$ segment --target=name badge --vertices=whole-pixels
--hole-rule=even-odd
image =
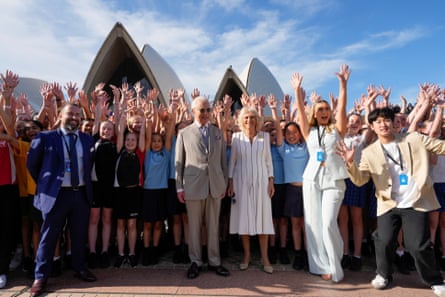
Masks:
[[[406,174],[400,174],[399,177],[400,185],[408,185],[408,175]]]
[[[65,172],[69,172],[67,173],[71,172],[71,163],[70,161],[66,161],[65,164]]]
[[[325,160],[325,152],[323,151],[317,151],[317,161],[322,162],[326,161]]]

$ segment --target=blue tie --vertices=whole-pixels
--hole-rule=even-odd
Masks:
[[[80,184],[79,183],[78,162],[77,155],[76,145],[77,135],[73,133],[68,133],[69,139],[69,145],[70,149],[69,154],[71,166],[71,185],[72,187],[76,187]]]
[[[208,133],[208,127],[206,126],[201,126],[200,128],[202,137],[206,147],[208,150],[208,144],[209,146],[208,141],[209,138]]]

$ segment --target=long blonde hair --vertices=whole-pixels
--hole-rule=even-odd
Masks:
[[[335,122],[332,116],[333,114],[332,109],[330,105],[326,100],[322,99],[321,99],[317,101],[311,106],[311,109],[308,118],[308,122],[310,127],[318,127],[318,123],[316,118],[315,115],[317,108],[318,104],[326,104],[329,108],[331,113],[331,117],[329,119],[328,124],[326,128],[326,132],[331,132],[334,127]]]

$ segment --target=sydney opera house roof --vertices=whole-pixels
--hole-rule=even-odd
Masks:
[[[95,58],[93,63],[87,75],[83,88],[88,94],[92,91],[98,83],[103,82],[107,85],[112,84],[118,86],[124,81],[133,84],[140,81],[145,90],[156,88],[161,92],[159,98],[162,103],[168,102],[168,92],[170,88],[183,88],[182,84],[173,70],[157,52],[149,45],[145,45],[141,52],[121,23],[116,23],[104,42]]]
[[[110,84],[120,86],[123,81],[133,84],[140,81],[146,90],[153,88],[160,90],[159,101],[165,104],[169,97],[168,93],[171,88],[185,88],[171,66],[150,45],[145,44],[140,51],[137,46],[121,23],[116,23],[106,38],[98,52],[89,70],[82,88],[89,95],[98,83],[105,82],[107,91],[111,94]],[[258,58],[253,58],[238,77],[231,65],[227,68],[215,93],[214,101],[221,100],[225,94],[229,94],[235,102],[233,109],[238,109],[242,107],[240,100],[242,94],[247,94],[267,95],[271,93],[278,99],[283,98],[283,91],[274,76]],[[26,93],[34,109],[38,110],[41,104],[40,87],[46,82],[41,80],[29,78],[20,78],[20,83],[15,93]],[[266,110],[266,114],[271,113]]]
[[[231,96],[235,102],[232,110],[243,107],[240,101],[241,94],[247,94],[245,95],[256,93],[258,96],[263,95],[267,96],[272,93],[279,101],[283,98],[284,94],[279,84],[275,78],[265,65],[257,58],[253,58],[248,64],[239,77],[234,71],[231,66],[227,69],[222,79],[215,95],[215,100],[222,100],[225,94],[227,94]],[[265,114],[270,116],[270,111],[266,108]]]

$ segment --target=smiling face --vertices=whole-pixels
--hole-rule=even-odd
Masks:
[[[372,122],[371,127],[371,128],[376,134],[380,140],[383,140],[383,142],[390,141],[393,139],[393,122],[391,119],[382,117],[383,116],[379,116],[376,120]]]
[[[285,131],[285,134],[284,134],[286,142],[290,144],[296,144],[301,142],[302,138],[301,134],[299,130],[296,125],[290,124],[292,125],[288,125]]]
[[[141,116],[137,115],[135,115],[130,119],[129,124],[129,129],[134,132],[139,133],[143,124],[143,120]]]
[[[316,103],[314,107],[314,117],[319,125],[328,125],[330,124],[331,114],[331,109],[328,103],[324,101],[323,101]]]
[[[362,123],[361,116],[357,114],[351,114],[348,118],[347,129],[348,127],[348,133],[352,135],[354,135],[358,134],[362,126]]]
[[[208,100],[202,100],[200,99],[192,109],[193,114],[195,119],[200,125],[204,125],[208,123],[210,120],[211,109]]]
[[[41,130],[36,124],[31,121],[25,123],[24,133],[26,138],[30,140],[34,139]]]
[[[81,111],[79,107],[75,105],[69,104],[68,104],[61,110],[60,115],[61,123],[62,127],[68,131],[76,131],[78,128],[80,124],[81,116]]]
[[[137,135],[134,133],[130,132],[126,135],[125,140],[125,149],[129,152],[133,152],[136,150],[137,146]]]
[[[159,134],[152,134],[151,144],[151,148],[153,152],[161,151],[163,147],[163,140],[161,135]]]
[[[100,133],[100,138],[106,140],[111,140],[114,134],[114,127],[112,123],[107,121],[101,123],[100,128],[99,135]]]

